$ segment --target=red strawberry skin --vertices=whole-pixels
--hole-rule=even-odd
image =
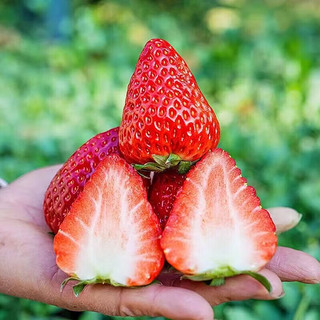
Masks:
[[[165,228],[162,235],[161,244],[168,262],[176,269],[188,275],[200,275],[199,279],[211,279],[239,274],[245,271],[258,271],[270,260],[276,251],[277,241],[274,224],[268,212],[261,207],[260,200],[257,196],[254,188],[248,185],[240,170],[228,153],[220,149],[215,149],[213,152],[209,151],[189,172],[181,190],[178,195]]]
[[[161,229],[157,218],[153,211],[151,206],[147,199],[147,193],[142,179],[134,169],[119,155],[113,154],[102,160],[79,196],[74,202],[69,213],[62,223],[57,234],[54,239],[54,248],[57,264],[63,271],[81,281],[109,283],[124,286],[139,286],[151,283],[160,272],[164,263],[164,257],[160,244]]]
[[[46,192],[43,207],[46,222],[52,231],[56,234],[61,223],[69,211],[72,204],[78,196],[101,160],[103,160],[107,155],[114,154],[119,154],[119,143],[118,134],[119,128],[117,127],[96,135],[78,148],[59,170],[52,180]]]
[[[157,215],[159,219],[160,223],[162,229],[164,229],[172,208],[177,195],[181,188],[185,180],[186,176],[185,174],[180,174],[175,170],[171,169],[160,173],[155,173],[153,179],[149,192],[148,199],[152,206],[154,211]]]
[[[220,137],[220,129],[218,121],[214,112],[204,97],[199,88],[194,77],[185,62],[169,43],[161,39],[153,39],[146,44],[140,56],[129,84],[119,132],[119,141],[120,149],[126,160],[130,163],[144,164],[149,161],[153,161],[152,155],[168,156],[170,154],[178,155],[182,160],[193,161],[202,157],[207,151],[216,147]]]

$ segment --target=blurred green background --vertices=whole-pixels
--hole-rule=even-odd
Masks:
[[[264,206],[291,206],[303,214],[303,219],[297,227],[280,237],[280,243],[309,253],[320,259],[319,241],[320,235],[320,0],[266,0],[182,1],[166,0],[158,1],[136,0],[129,1],[1,0],[0,5],[0,176],[11,181],[27,171],[51,164],[64,162],[75,149],[95,134],[119,125],[127,86],[139,54],[149,38],[160,37],[170,42],[185,59],[195,76],[202,91],[216,112],[222,128],[220,146],[231,153],[251,185],[255,186]],[[216,319],[271,319],[320,320],[320,285],[284,284],[286,296],[280,300],[272,302],[254,301],[226,303],[215,308]],[[75,313],[39,303],[0,295],[0,319],[117,319],[89,312]]]

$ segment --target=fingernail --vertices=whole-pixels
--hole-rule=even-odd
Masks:
[[[276,226],[276,233],[279,234],[291,229],[297,225],[301,219],[302,215],[295,210],[290,208],[282,207],[274,207],[276,208],[272,208],[268,209],[269,212],[272,219]]]
[[[282,290],[280,294],[276,292],[272,291],[269,293],[270,297],[273,299],[278,299],[282,298],[285,294],[285,293],[283,289]]]

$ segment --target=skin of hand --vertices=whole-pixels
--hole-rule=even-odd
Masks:
[[[5,294],[39,301],[75,311],[95,311],[106,315],[123,316],[162,316],[176,320],[206,320],[213,319],[213,306],[229,301],[252,299],[261,299],[268,300],[280,298],[283,294],[282,281],[298,281],[306,283],[320,283],[320,263],[309,255],[303,252],[283,247],[279,247],[274,257],[261,272],[270,282],[273,288],[270,294],[259,282],[248,276],[244,275],[228,278],[224,286],[216,287],[211,287],[201,282],[194,282],[187,280],[182,280],[176,275],[168,273],[163,273],[158,277],[162,284],[153,284],[149,286],[140,288],[122,288],[99,284],[91,286],[87,286],[78,298],[74,296],[71,284],[67,284],[61,293],[60,288],[61,283],[67,276],[57,267],[53,250],[53,239],[45,222],[42,207],[45,192],[49,183],[60,166],[53,166],[29,172],[0,191],[0,292]],[[277,208],[277,214],[281,214],[281,209]]]

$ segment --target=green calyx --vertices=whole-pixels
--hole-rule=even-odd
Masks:
[[[117,287],[127,287],[126,285],[118,283],[110,279],[92,278],[94,279],[80,280],[79,278],[75,277],[68,277],[61,283],[60,290],[61,292],[69,281],[76,281],[76,284],[72,286],[75,297],[78,297],[87,285],[94,284],[108,284]],[[160,283],[159,281],[155,279],[149,284],[143,286],[148,286],[152,285],[156,283]],[[135,286],[131,286],[130,288],[136,288]]]
[[[256,272],[250,271],[236,271],[229,267],[224,267],[217,271],[213,272],[209,272],[197,275],[183,275],[182,278],[185,279],[189,279],[195,281],[206,281],[211,286],[219,286],[224,284],[225,282],[225,278],[238,275],[248,275],[250,276],[262,284],[268,291],[270,293],[272,289],[272,287],[268,279],[266,278],[262,275]]]
[[[97,283],[104,284],[110,284],[113,286],[126,286],[109,279],[93,278],[94,279],[80,280],[79,278],[75,277],[70,277],[68,278],[67,278],[62,282],[60,288],[60,290],[61,292],[69,281],[74,281],[78,282],[73,286],[73,291],[76,297],[78,297],[86,286],[92,284],[99,284]]]
[[[196,163],[196,161],[186,161],[181,159],[178,155],[174,154],[170,154],[167,156],[155,155],[151,155],[155,162],[148,162],[142,165],[143,164],[134,164],[133,167],[138,171],[142,170],[148,171],[161,172],[168,169],[173,167],[177,167],[180,174],[184,174],[188,172],[190,169],[192,165]]]

